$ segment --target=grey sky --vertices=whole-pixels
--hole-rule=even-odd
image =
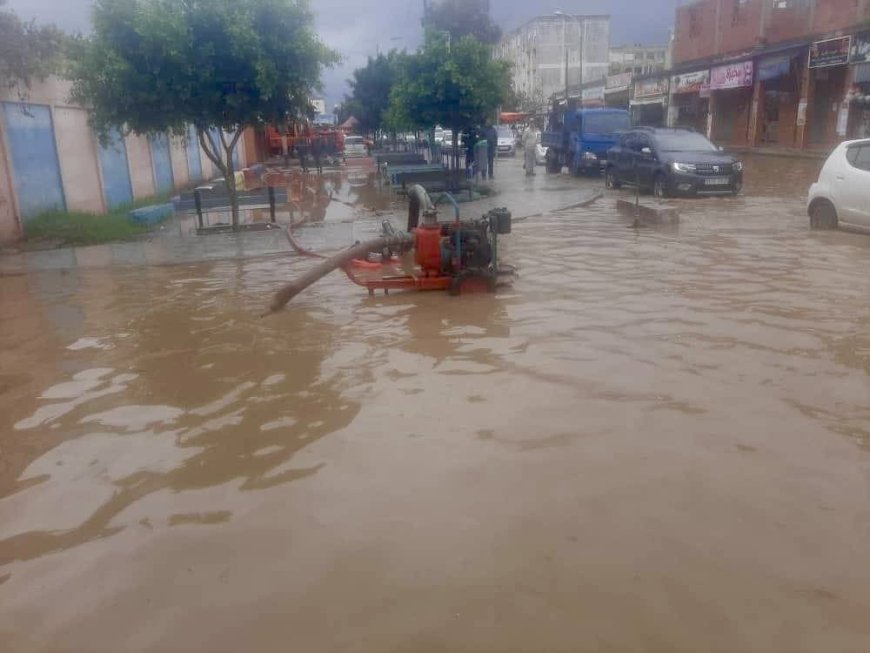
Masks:
[[[342,54],[344,61],[341,66],[325,72],[323,79],[328,106],[340,101],[346,89],[345,81],[354,69],[365,63],[367,56],[394,48],[415,49],[421,37],[422,0],[310,0],[317,17],[317,26],[323,40]],[[612,45],[634,42],[665,44],[672,24],[677,0],[491,0],[492,18],[508,32],[536,15],[547,14],[557,10],[578,14],[611,14]],[[24,18],[35,18],[41,22],[52,22],[69,31],[87,31],[89,26],[89,10],[93,0],[9,0],[8,6]]]

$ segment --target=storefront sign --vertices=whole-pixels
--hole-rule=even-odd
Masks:
[[[582,101],[584,105],[591,104],[603,104],[604,98],[604,93],[605,89],[604,86],[594,86],[596,87],[586,88],[582,90]]]
[[[710,71],[710,88],[713,90],[738,88],[752,86],[753,82],[753,61],[747,61],[739,63],[721,66],[714,68]]]
[[[617,75],[607,76],[605,84],[605,93],[612,93],[624,91],[630,87],[632,79],[632,73],[623,73]]]
[[[850,63],[857,64],[870,62],[870,32],[865,32],[854,36],[852,43],[850,57]]]
[[[809,68],[818,68],[848,64],[851,44],[851,36],[847,36],[839,38],[816,42],[811,46],[809,54]]]
[[[672,77],[671,84],[671,89],[674,94],[689,93],[700,93],[704,85],[709,88],[710,72],[709,70],[694,72],[677,75]]]
[[[807,122],[807,108],[808,104],[806,100],[800,100],[798,107],[797,115],[796,124],[799,127],[805,126]]]
[[[837,134],[842,137],[846,137],[849,114],[849,103],[843,102],[839,109],[836,130]]]
[[[667,78],[651,78],[653,79],[636,80],[634,86],[634,94],[635,98],[645,98],[663,95],[667,94],[668,90],[668,82]]]

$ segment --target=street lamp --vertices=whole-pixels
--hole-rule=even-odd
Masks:
[[[569,55],[566,30],[566,24],[569,19],[577,23],[579,27],[580,44],[579,51],[580,62],[579,71],[579,86],[581,90],[581,107],[582,105],[583,64],[584,29],[584,25],[583,21],[575,16],[566,13],[560,10],[556,10],[553,15],[559,17],[563,20],[563,46],[565,50],[565,101],[567,106],[569,93]]]

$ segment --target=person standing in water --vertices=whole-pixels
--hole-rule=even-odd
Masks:
[[[540,133],[537,129],[536,124],[532,121],[523,134],[522,140],[524,151],[524,168],[526,172],[526,176],[533,176],[536,174],[535,167],[536,163],[535,158],[536,147]]]

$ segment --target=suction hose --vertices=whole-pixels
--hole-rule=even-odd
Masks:
[[[299,278],[289,283],[276,292],[270,306],[269,314],[280,310],[296,296],[322,278],[335,270],[347,267],[354,259],[365,259],[369,253],[382,251],[387,248],[396,252],[404,251],[412,248],[414,244],[414,238],[412,234],[404,233],[397,233],[357,244],[324,260]]]

